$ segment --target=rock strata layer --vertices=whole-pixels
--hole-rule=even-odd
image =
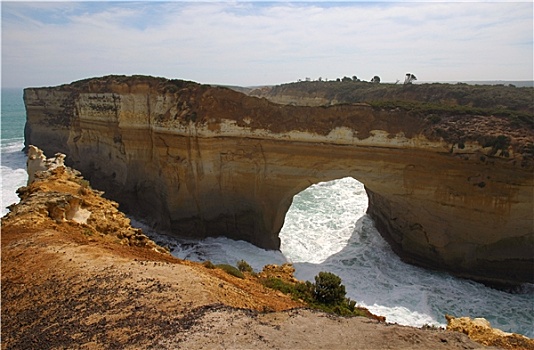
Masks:
[[[138,76],[131,77],[107,76],[55,87],[25,89],[24,97],[27,111],[26,144],[36,144],[49,155],[59,152],[68,154],[67,160],[98,188],[120,203],[123,209],[146,218],[159,228],[181,236],[201,237],[222,235],[251,242],[264,248],[277,249],[280,244],[278,235],[294,195],[315,183],[350,176],[365,184],[369,197],[369,214],[374,218],[381,233],[404,259],[423,265],[448,270],[478,280],[507,283],[534,282],[533,193],[534,189],[532,153],[534,137],[532,128],[503,117],[448,114],[435,118],[398,109],[374,108],[362,103],[316,107],[283,106],[227,89],[182,81]]]

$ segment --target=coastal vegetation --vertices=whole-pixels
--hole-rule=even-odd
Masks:
[[[254,272],[253,268],[244,260],[241,260],[237,262],[237,268],[242,272],[247,272],[253,274]]]
[[[228,264],[217,264],[216,267],[217,268],[221,269],[227,273],[231,275],[239,278],[243,278],[245,277],[243,273],[240,270],[233,266]]]
[[[345,296],[346,294],[345,287],[341,282],[340,277],[330,272],[320,272],[315,278],[315,284],[309,281],[292,283],[277,277],[260,278],[261,283],[267,287],[281,291],[282,293],[290,295],[295,300],[300,300],[304,302],[311,308],[320,310],[329,313],[345,316],[359,316],[370,317],[371,315],[367,309],[356,307],[356,302]]]
[[[514,110],[501,107],[474,107],[470,105],[446,104],[431,102],[408,101],[398,100],[376,100],[367,102],[376,109],[394,109],[398,108],[414,114],[421,114],[426,116],[431,115],[451,114],[460,115],[479,115],[486,116],[493,115],[507,117],[518,122],[523,122],[531,126],[534,126],[534,118],[533,114],[527,111],[519,110]]]
[[[285,264],[281,266],[270,265],[266,266],[261,274],[256,274],[251,266],[244,260],[237,261],[237,268],[227,264],[211,265],[205,261],[204,266],[218,268],[222,269],[229,274],[239,278],[243,278],[247,275],[256,280],[264,286],[281,292],[290,296],[293,300],[305,303],[308,307],[329,313],[344,316],[360,316],[376,318],[378,317],[371,314],[367,309],[356,307],[356,302],[347,297],[345,288],[340,277],[330,272],[320,272],[315,277],[315,283],[308,281],[298,281],[293,276],[294,268],[289,264]]]
[[[284,84],[272,87],[267,91],[251,91],[250,95],[259,95],[264,97],[285,95],[309,97],[319,97],[336,104],[345,103],[369,103],[375,105],[385,104],[403,108],[410,108],[415,107],[426,111],[434,109],[442,112],[481,113],[485,116],[489,113],[498,113],[498,115],[517,113],[521,115],[530,115],[531,119],[534,111],[533,87],[517,87],[511,84],[507,85],[469,85],[464,83],[450,84],[441,83],[405,84],[372,83],[358,80],[347,79],[339,81],[303,81]]]
[[[293,300],[302,302],[311,308],[342,316],[358,316],[369,317],[381,320],[386,319],[372,314],[367,309],[356,306],[356,301],[352,300],[346,296],[346,290],[340,277],[330,272],[320,272],[314,277],[315,283],[308,281],[298,281],[293,276],[294,268],[289,264],[285,264],[281,266],[271,265],[265,266],[263,271],[259,275],[255,272],[248,262],[241,260],[237,262],[236,267],[229,264],[219,264],[215,265],[209,260],[202,263],[203,266],[209,269],[220,269],[237,278],[244,279],[248,277],[264,286],[281,292],[290,296]]]

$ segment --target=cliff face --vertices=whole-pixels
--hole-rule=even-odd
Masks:
[[[532,252],[534,248],[533,217],[533,167],[531,151],[534,133],[530,127],[517,126],[512,120],[490,116],[441,115],[438,119],[397,109],[377,109],[365,104],[312,107],[282,106],[226,89],[199,85],[194,83],[145,77],[122,77],[112,76],[55,87],[26,89],[24,98],[27,110],[26,143],[36,145],[48,153],[65,152],[73,166],[81,171],[94,187],[104,190],[126,210],[149,219],[159,228],[183,236],[201,237],[219,235],[246,240],[264,248],[279,248],[278,234],[294,195],[316,182],[351,176],[365,184],[370,199],[368,211],[376,221],[381,233],[405,259],[424,265],[447,269],[475,279],[499,282],[534,281]]]

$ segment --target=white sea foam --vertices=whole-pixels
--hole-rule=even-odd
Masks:
[[[291,208],[286,215],[285,223],[280,233],[281,243],[281,250],[292,263],[303,262],[320,263],[333,254],[337,253],[345,247],[354,230],[357,219],[365,213],[368,203],[363,184],[351,178],[345,178],[339,180],[312,185],[306,190],[296,195]]]
[[[288,262],[287,258],[279,251],[261,249],[247,242],[234,240],[223,237],[211,238],[207,238],[202,240],[186,239],[179,239],[158,233],[142,222],[132,219],[132,225],[143,229],[143,231],[158,243],[171,249],[172,255],[178,258],[201,262],[209,260],[215,263],[224,263],[234,265],[240,260],[246,260],[256,271],[260,271],[266,264],[282,264]]]
[[[16,193],[16,189],[26,185],[27,179],[26,165],[25,162],[26,160],[24,155],[21,151],[23,147],[23,139],[13,139],[6,142],[2,142],[1,161],[0,169],[1,171],[1,185],[2,189],[1,210],[1,216],[3,216],[10,211],[6,207],[14,203],[18,203],[19,199]]]

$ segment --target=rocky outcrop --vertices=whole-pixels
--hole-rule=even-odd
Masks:
[[[30,144],[28,151],[27,171],[30,180],[28,186],[19,188],[17,192],[21,200],[19,204],[14,204],[9,207],[10,211],[2,220],[2,228],[25,231],[34,228],[62,227],[67,230],[78,231],[89,237],[104,237],[109,240],[124,245],[145,247],[160,253],[169,254],[165,249],[157,245],[145,235],[141,230],[130,226],[130,220],[118,210],[118,203],[101,198],[102,192],[92,189],[87,181],[77,171],[67,167],[63,163],[65,154],[57,154],[52,158],[46,158],[41,150]]]
[[[123,209],[151,220],[158,228],[178,235],[200,237],[219,235],[246,240],[265,248],[279,248],[278,234],[294,195],[317,182],[352,176],[365,184],[369,197],[369,211],[380,231],[403,258],[419,264],[448,270],[479,280],[508,283],[534,281],[532,252],[534,248],[532,154],[534,135],[531,126],[506,117],[453,114],[427,115],[396,108],[374,108],[366,104],[340,105],[325,107],[282,106],[230,90],[181,81],[137,76],[132,77],[110,76],[49,88],[27,88],[24,97],[27,111],[26,144],[36,144],[48,154],[60,152],[68,155],[67,162],[80,170],[93,186],[106,191],[107,195],[121,203]]]
[[[492,328],[490,322],[483,318],[476,318],[472,319],[468,317],[461,317],[457,318],[446,314],[447,324],[447,330],[466,334],[469,338],[477,342],[486,346],[493,346],[504,349],[523,350],[529,350],[534,349],[534,340],[519,334],[503,332],[504,331],[494,328]]]

